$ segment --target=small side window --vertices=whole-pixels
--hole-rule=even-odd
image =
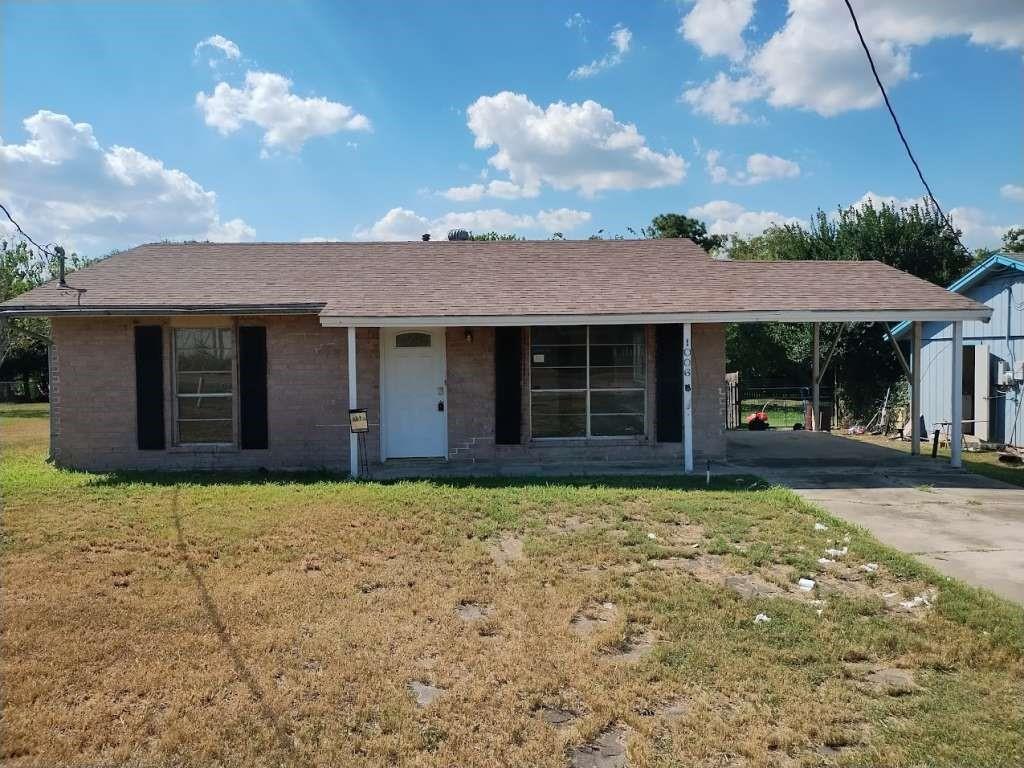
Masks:
[[[427,347],[431,347],[431,335],[426,333],[416,332],[398,333],[395,338],[395,344],[396,348],[404,348]]]

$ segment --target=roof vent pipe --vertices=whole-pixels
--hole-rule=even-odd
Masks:
[[[55,246],[54,250],[56,257],[58,268],[58,283],[61,288],[67,287],[66,280],[65,252],[62,246]]]

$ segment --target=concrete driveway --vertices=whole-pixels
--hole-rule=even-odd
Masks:
[[[728,433],[729,471],[746,471],[795,490],[801,496],[840,517],[868,528],[879,540],[918,557],[941,572],[991,590],[1011,600],[1024,604],[1024,489],[952,468],[941,460],[911,456],[901,451],[828,434],[801,432],[738,432]]]

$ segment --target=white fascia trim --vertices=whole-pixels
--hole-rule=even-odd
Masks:
[[[621,325],[693,323],[792,322],[881,322],[977,320],[987,323],[992,315],[992,308],[983,307],[976,309],[950,310],[933,310],[819,311],[807,310],[687,313],[603,314],[595,315],[509,315],[497,316],[477,315],[455,316],[401,316],[379,317],[328,315],[321,313],[320,320],[323,327],[407,327],[562,325]]]

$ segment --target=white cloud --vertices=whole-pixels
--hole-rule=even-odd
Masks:
[[[585,223],[590,221],[592,215],[588,212],[564,208],[549,210],[542,210],[537,213],[536,217],[538,228],[549,233],[570,231]]]
[[[613,29],[609,37],[613,50],[600,59],[595,60],[588,64],[579,66],[570,72],[569,77],[573,79],[583,79],[591,77],[605,70],[619,65],[631,48],[632,32],[621,24],[617,24]]]
[[[848,14],[832,0],[790,0],[785,24],[746,60],[746,67],[735,80],[720,72],[716,78],[685,93],[683,98],[699,112],[718,122],[735,124],[749,119],[737,105],[763,96],[773,107],[801,108],[829,117],[850,110],[872,108],[882,101]],[[1006,49],[1024,49],[1024,19],[1019,0],[991,0],[969,4],[960,0],[864,0],[857,5],[858,18],[885,86],[891,88],[911,77],[911,49],[942,38],[965,36],[973,44]],[[716,103],[706,105],[708,98]]]
[[[537,197],[541,192],[538,186],[524,187],[509,181],[501,180],[492,180],[488,184],[476,183],[466,186],[452,187],[440,193],[443,197],[456,202],[476,201],[486,196],[501,199],[517,199]]]
[[[205,48],[211,48],[220,52],[226,59],[233,60],[238,60],[241,55],[240,49],[234,42],[219,34],[215,34],[199,42],[195,47],[195,55],[198,57]]]
[[[492,96],[479,97],[467,110],[467,125],[475,137],[474,146],[479,149],[497,148],[487,162],[494,168],[507,173],[512,184],[532,192],[546,185],[559,190],[575,189],[588,197],[605,190],[627,190],[662,187],[679,183],[685,177],[686,161],[673,152],[659,153],[649,148],[634,124],[617,122],[612,111],[593,101],[568,104],[558,102],[541,109],[524,95],[505,91]]]
[[[751,122],[750,116],[740,105],[753,101],[763,96],[765,90],[753,77],[747,76],[734,79],[721,72],[714,79],[697,86],[689,88],[682,93],[681,100],[690,105],[696,113],[705,115],[717,123],[736,125]]]
[[[756,153],[749,156],[746,162],[746,169],[732,172],[720,163],[721,151],[709,149],[705,156],[707,171],[713,183],[726,183],[736,185],[754,185],[773,180],[799,177],[801,171],[800,166],[795,162],[778,156]]]
[[[1015,223],[996,224],[989,214],[977,208],[968,206],[952,207],[948,212],[948,216],[952,224],[962,231],[962,239],[968,247],[974,248],[981,247],[996,247],[1000,245],[1003,234],[1012,227],[1021,226],[1021,222]]]
[[[1024,186],[1012,184],[1005,184],[1000,189],[1001,196],[1006,199],[1018,202],[1024,202]]]
[[[860,198],[850,205],[853,207],[861,207],[870,202],[872,206],[877,209],[881,209],[884,204],[896,209],[909,208],[915,205],[922,206],[926,204],[925,198],[921,197],[899,198],[895,196],[887,195],[881,195],[869,190]]]
[[[579,12],[574,12],[566,21],[564,26],[568,29],[578,29],[582,31],[591,21]]]
[[[723,55],[736,62],[742,61],[746,54],[746,45],[741,35],[752,18],[754,9],[754,0],[696,0],[693,7],[683,19],[679,31],[685,39],[697,46],[704,55],[711,56]]]
[[[134,148],[115,145],[105,149],[95,137],[91,124],[74,122],[67,116],[42,109],[22,122],[29,138],[22,144],[7,144],[0,140],[0,196],[12,204],[18,222],[40,242],[51,241],[86,255],[99,255],[110,250],[161,239],[251,240],[256,231],[242,219],[221,220],[215,195],[180,170],[166,168],[162,162]]]
[[[706,222],[709,233],[722,235],[737,234],[748,236],[760,234],[772,224],[804,224],[800,218],[786,216],[773,211],[750,211],[740,204],[723,200],[715,200],[688,210],[688,215]]]
[[[368,228],[357,228],[354,233],[355,239],[388,241],[419,240],[424,233],[429,233],[433,239],[444,239],[451,229],[466,229],[479,233],[494,231],[520,234],[524,231],[550,233],[568,231],[590,220],[591,216],[589,212],[570,209],[541,210],[535,215],[510,213],[500,209],[492,209],[446,213],[438,217],[431,219],[405,208],[397,207],[392,209]]]
[[[234,88],[226,82],[218,83],[212,93],[199,92],[196,96],[196,104],[203,112],[206,124],[217,129],[224,136],[239,130],[244,123],[253,123],[264,130],[263,141],[264,151],[280,147],[296,153],[309,138],[334,134],[342,130],[355,131],[371,131],[370,120],[347,105],[320,97],[301,97],[292,92],[292,81],[281,75],[273,73],[248,71],[242,88]]]

